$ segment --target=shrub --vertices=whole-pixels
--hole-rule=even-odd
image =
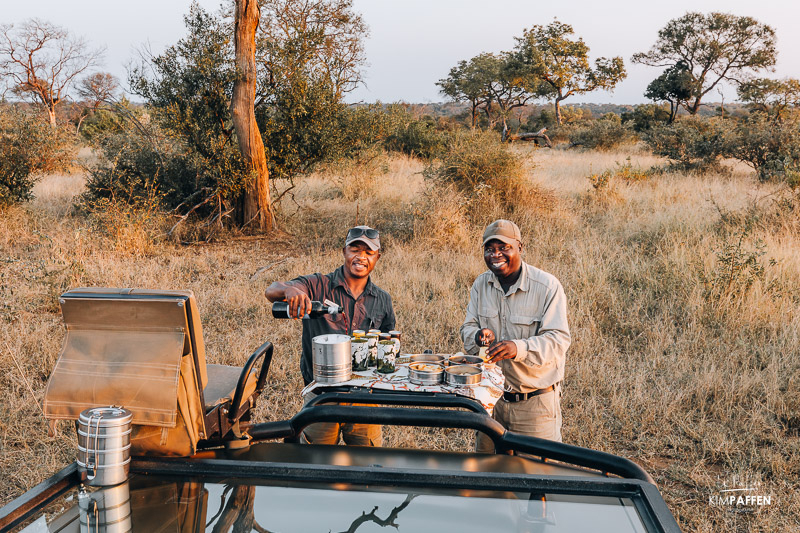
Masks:
[[[757,282],[764,282],[765,276],[765,266],[762,259],[766,252],[766,246],[761,239],[756,239],[749,243],[752,230],[752,224],[749,219],[740,231],[723,242],[721,249],[717,250],[715,266],[710,273],[700,272],[700,280],[704,287],[704,295],[705,299],[716,306],[722,304],[737,305],[742,302],[753,285]],[[769,260],[770,267],[776,264],[774,260]]]
[[[783,179],[790,183],[800,167],[800,118],[796,112],[782,119],[771,117],[762,112],[753,112],[746,119],[739,122],[727,140],[725,152],[729,156],[744,162],[754,169],[760,182],[774,179]]]
[[[245,183],[248,173],[235,147],[211,133],[204,143],[208,150],[204,153],[192,150],[152,125],[145,135],[139,132],[109,137],[103,145],[99,163],[88,170],[87,190],[83,203],[92,210],[104,205],[104,201],[125,202],[135,207],[145,205],[151,210],[156,202],[160,208],[184,219],[201,219],[220,224],[233,208],[232,203]]]
[[[456,133],[448,142],[440,162],[429,165],[423,172],[425,178],[439,184],[450,186],[472,198],[484,196],[496,198],[506,205],[513,205],[529,187],[525,179],[524,165],[519,156],[509,150],[506,145],[500,143],[496,135],[491,132]]]
[[[0,108],[0,207],[32,199],[33,186],[42,174],[59,171],[67,168],[72,161],[75,154],[75,143],[72,135],[63,129],[53,127],[36,114],[11,106]]]
[[[669,123],[670,113],[663,105],[655,104],[642,104],[635,107],[633,111],[621,113],[622,124],[629,125],[636,132],[641,132],[646,131],[657,125]]]
[[[387,138],[385,142],[387,149],[428,160],[433,158],[442,153],[446,144],[447,132],[439,129],[433,118],[427,115],[420,120],[413,119],[409,116],[406,120],[399,121]]]
[[[639,166],[634,167],[631,162],[630,157],[628,157],[625,163],[620,164],[618,161],[616,169],[609,169],[599,174],[593,174],[587,177],[595,190],[599,192],[610,189],[613,180],[620,180],[629,183],[639,182],[645,180],[649,177],[649,172]]]
[[[614,113],[606,113],[602,118],[580,125],[569,134],[569,140],[572,146],[579,146],[590,149],[605,150],[609,150],[623,144],[632,142],[636,138],[631,129],[622,124],[620,116]]]
[[[672,167],[679,170],[692,170],[700,172],[706,172],[710,170],[719,170],[719,160],[725,154],[730,122],[718,117],[706,118],[692,116],[683,118],[672,123],[658,126],[652,128],[644,134],[644,139],[656,155],[664,156],[669,159]]]

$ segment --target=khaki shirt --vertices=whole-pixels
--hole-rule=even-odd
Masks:
[[[516,358],[503,360],[499,363],[505,377],[505,390],[524,393],[548,387],[562,380],[564,376],[565,355],[570,343],[565,294],[560,283],[554,276],[523,262],[519,279],[505,294],[495,274],[488,270],[477,278],[472,287],[465,319],[460,331],[465,351],[473,355],[480,350],[475,341],[475,334],[479,329],[488,328],[494,332],[497,341],[512,340],[517,346]]]

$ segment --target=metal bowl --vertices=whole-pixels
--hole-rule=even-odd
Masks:
[[[462,364],[463,365],[454,365],[450,366],[445,369],[445,381],[448,385],[459,386],[472,385],[480,383],[481,379],[481,370],[478,366]]]
[[[409,358],[410,363],[420,362],[429,363],[433,363],[441,365],[445,365],[446,356],[442,354],[411,354]]]
[[[409,381],[414,384],[421,385],[437,385],[442,382],[444,371],[444,366],[430,362],[413,362],[409,364]],[[423,364],[427,368],[423,369],[415,368],[415,366],[422,366]]]
[[[479,365],[484,362],[482,358],[478,356],[468,355],[455,355],[448,358],[448,365],[470,365],[475,366]]]

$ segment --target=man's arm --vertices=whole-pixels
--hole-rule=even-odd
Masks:
[[[290,316],[297,318],[301,318],[311,310],[311,300],[309,296],[308,289],[301,281],[294,280],[289,282],[273,282],[265,291],[265,296],[270,302],[285,301],[289,302],[289,310]]]

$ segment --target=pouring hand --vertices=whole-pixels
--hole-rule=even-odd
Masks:
[[[475,341],[478,346],[488,346],[492,344],[495,340],[495,335],[493,331],[487,328],[483,328],[476,332],[475,337]]]
[[[294,287],[287,287],[284,295],[286,300],[289,304],[289,312],[290,316],[296,319],[301,318],[311,311],[312,307],[310,298],[306,293],[299,289]]]
[[[517,353],[517,346],[513,341],[507,340],[505,341],[497,342],[491,345],[487,351],[487,362],[494,363],[504,359],[512,359],[516,357]]]

